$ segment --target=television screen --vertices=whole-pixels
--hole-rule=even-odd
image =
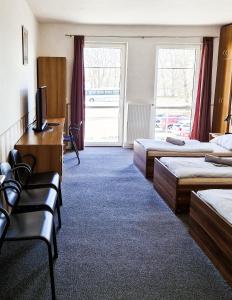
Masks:
[[[48,87],[44,86],[40,88],[39,88],[42,105],[42,122],[44,123],[46,121],[47,113],[47,88]]]
[[[47,124],[47,119],[46,121],[47,115],[47,87],[45,86],[41,86],[43,87],[39,87],[36,94],[36,126],[35,130],[38,131],[42,131],[46,128]]]

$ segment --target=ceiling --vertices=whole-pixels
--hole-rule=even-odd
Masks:
[[[232,22],[232,0],[154,0],[27,0],[33,12],[40,22],[63,22],[85,24],[98,24],[121,25],[217,25],[226,24]]]

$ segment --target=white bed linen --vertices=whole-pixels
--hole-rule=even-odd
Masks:
[[[211,153],[216,152],[214,153],[232,152],[227,149],[215,143],[200,142],[197,140],[186,140],[185,142],[186,144],[182,146],[175,145],[167,142],[165,141],[159,141],[152,139],[137,139],[136,141],[142,145],[143,145],[146,150],[151,151],[178,152],[199,152],[199,153],[203,152],[207,153]]]
[[[196,140],[189,140],[185,141],[185,145],[178,146],[165,141],[158,141],[150,139],[137,139],[136,141],[144,146],[146,150],[164,151],[167,152],[201,152],[212,153],[214,148],[216,144],[210,143],[203,143]]]
[[[224,135],[220,135],[214,138],[210,141],[211,143],[215,143],[231,151],[232,151],[232,134],[226,134]]]
[[[187,157],[163,157],[159,159],[164,165],[168,167],[169,170],[179,178],[195,178],[199,177],[214,178],[220,177],[227,178],[232,178],[232,167],[230,166],[221,166],[223,165],[217,166],[212,163],[206,162],[205,163],[205,158]],[[227,159],[232,159],[230,158],[224,158]]]
[[[206,190],[197,192],[198,196],[203,200],[209,204],[222,216],[230,223],[232,224],[232,190],[212,189],[208,190]]]
[[[215,143],[212,143],[213,149],[213,153],[225,153],[223,152],[227,153],[231,153],[231,157],[232,155],[232,151],[231,151],[227,149],[222,146],[219,145]]]

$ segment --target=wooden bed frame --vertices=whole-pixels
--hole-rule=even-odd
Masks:
[[[133,161],[134,165],[138,168],[147,179],[151,179],[153,178],[154,168],[154,160],[155,158],[166,157],[203,157],[207,154],[206,153],[200,152],[192,152],[194,153],[186,152],[172,152],[170,151],[166,152],[162,151],[148,150],[141,144],[135,140],[134,143],[134,150]],[[231,157],[232,156],[232,152],[226,152],[222,153],[207,153],[219,156]],[[149,155],[149,152],[155,152],[155,154]]]
[[[207,178],[203,177],[193,178],[179,178],[174,175],[159,159],[155,158],[154,167],[154,172],[153,183],[154,187],[167,203],[172,210],[176,213],[184,213],[189,211],[191,194],[191,191],[195,191],[215,188],[228,189],[232,188],[232,178]]]
[[[205,201],[198,197],[196,193],[192,192],[191,198],[190,215],[190,233],[194,239],[206,254],[228,283],[232,286],[232,226],[227,220],[217,213],[217,211]]]
[[[153,177],[154,161],[154,156],[149,157],[148,155],[148,151],[142,145],[136,141],[134,141],[134,146],[133,161],[134,165],[138,167],[138,168],[143,174],[146,178],[151,178]]]

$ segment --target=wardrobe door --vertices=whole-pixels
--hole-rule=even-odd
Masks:
[[[57,91],[57,98],[56,113],[57,117],[65,117],[66,115],[66,111],[65,113],[66,107],[66,59],[61,57],[57,57],[59,58],[56,58],[56,71]]]
[[[62,57],[39,57],[37,62],[38,72],[38,86],[47,86],[47,118],[65,117],[66,97],[66,58]]]
[[[224,120],[231,111],[231,89],[232,67],[232,25],[229,25],[222,27],[220,35],[219,51],[218,58],[217,75],[215,91],[214,110],[213,114],[212,131],[222,133],[228,130],[227,124]]]

